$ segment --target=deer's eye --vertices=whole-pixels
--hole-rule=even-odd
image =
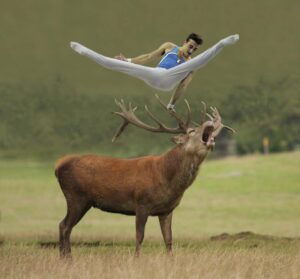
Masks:
[[[189,135],[194,135],[195,134],[195,130],[194,129],[190,129],[188,132]]]

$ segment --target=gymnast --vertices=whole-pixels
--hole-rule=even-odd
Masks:
[[[176,102],[183,94],[192,79],[193,72],[203,67],[219,53],[226,45],[230,45],[235,43],[240,39],[238,34],[229,36],[223,39],[208,49],[193,58],[191,56],[203,42],[201,36],[193,33],[187,37],[182,46],[178,46],[170,42],[163,43],[159,48],[149,53],[132,58],[127,58],[121,54],[113,58],[107,57],[92,50],[78,43],[74,42],[70,43],[71,47],[78,53],[87,57],[106,68],[127,74],[142,80],[151,87],[163,91],[170,91],[177,87],[168,104],[168,109],[173,110]],[[142,65],[152,61],[162,57],[157,67],[150,67]]]

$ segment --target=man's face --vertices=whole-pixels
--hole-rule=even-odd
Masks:
[[[190,39],[189,40],[184,42],[183,46],[181,48],[182,52],[184,56],[184,57],[188,58],[190,56],[196,51],[199,46],[194,40]]]

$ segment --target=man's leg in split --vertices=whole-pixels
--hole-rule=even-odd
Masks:
[[[171,98],[168,105],[168,109],[173,110],[176,102],[184,93],[186,89],[192,78],[192,72],[204,66],[218,54],[225,46],[233,44],[239,40],[239,35],[232,35],[221,40],[216,44],[204,52],[200,54],[194,58],[180,65],[168,70],[166,78],[171,83],[178,79],[182,79]]]
[[[233,35],[223,39],[209,49],[190,60],[171,69],[165,70],[165,69],[149,67],[119,60],[107,57],[89,49],[79,43],[71,42],[71,47],[78,53],[87,57],[106,68],[116,71],[124,73],[142,80],[151,87],[163,91],[170,91],[178,84],[179,84],[169,104],[175,103],[177,99],[181,96],[185,89],[181,90],[182,84],[190,72],[197,70],[203,67],[211,60],[227,45],[233,44],[239,40],[239,35]]]
[[[104,67],[108,69],[116,71],[123,72],[127,74],[133,74],[134,71],[131,69],[139,68],[141,65],[134,64],[124,61],[108,57],[100,54],[80,44],[75,42],[71,42],[70,45],[75,51],[81,55],[85,56],[90,59]]]
[[[80,44],[75,42],[71,42],[70,45],[76,52],[82,55],[87,57],[95,62],[108,69],[124,73],[142,80],[151,86],[155,88],[160,89],[160,88],[156,86],[157,80],[160,76],[160,70],[156,68],[150,67],[145,66],[124,61],[104,56]]]
[[[186,74],[192,71],[195,71],[203,67],[219,53],[225,46],[234,44],[235,43],[239,40],[239,35],[236,34],[225,38],[221,40],[210,48],[188,61],[169,70],[169,74],[172,75],[181,73],[185,73]]]

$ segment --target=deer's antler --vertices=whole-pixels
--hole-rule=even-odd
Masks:
[[[147,106],[145,106],[145,110],[150,118],[159,126],[152,126],[140,120],[134,113],[137,107],[132,108],[131,102],[127,108],[124,101],[122,99],[121,101],[115,100],[116,105],[120,108],[120,111],[113,113],[123,118],[123,122],[121,126],[117,130],[112,140],[113,143],[121,134],[124,131],[128,124],[132,124],[140,128],[153,132],[169,133],[174,134],[185,133],[189,126],[191,119],[191,112],[190,107],[187,101],[185,100],[188,112],[187,114],[187,118],[184,122],[181,118],[175,111],[170,111],[167,107],[160,99],[156,94],[156,97],[165,110],[177,121],[178,127],[172,128],[174,127],[168,127],[164,124],[151,113]]]
[[[205,119],[207,115],[206,103],[203,101],[200,102],[203,104],[203,110],[201,112],[201,116],[200,125],[202,125],[205,121]]]
[[[236,131],[232,128],[223,124],[221,121],[222,121],[221,117],[216,107],[210,107],[210,108],[212,111],[212,115],[211,115],[208,113],[206,113],[206,114],[214,124],[214,128],[213,137],[215,137],[219,134],[223,127],[229,130],[234,133],[236,133]]]

